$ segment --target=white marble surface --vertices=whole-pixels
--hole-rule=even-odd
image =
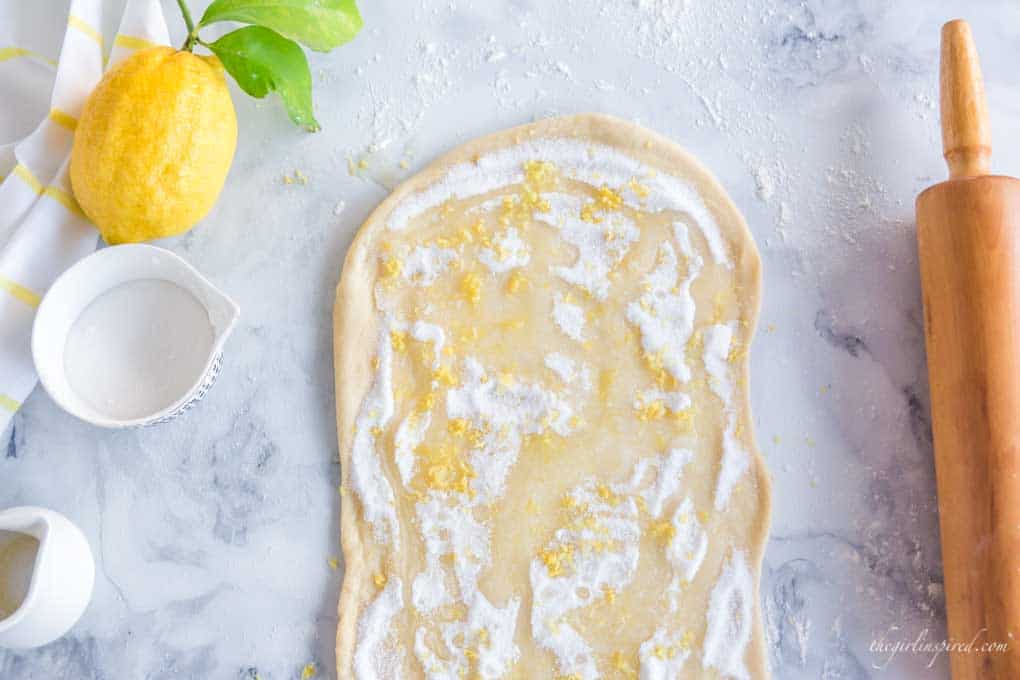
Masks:
[[[983,57],[1000,171],[1020,175],[1020,6],[1010,0],[805,0],[442,0],[361,1],[367,27],[354,43],[330,55],[312,55],[317,113],[324,130],[312,136],[292,128],[278,103],[235,96],[240,122],[239,150],[224,193],[212,215],[191,234],[168,243],[241,303],[243,318],[230,342],[221,379],[200,407],[167,426],[124,432],[96,430],[61,412],[37,389],[0,441],[0,507],[36,503],[63,511],[85,529],[100,566],[94,599],[82,622],[64,639],[35,652],[0,652],[0,679],[297,678],[307,662],[332,677],[335,604],[342,573],[326,563],[338,550],[337,448],[334,431],[330,312],[341,263],[355,229],[393,184],[444,150],[480,134],[552,114],[597,110],[636,120],[685,144],[715,172],[744,212],[760,245],[766,271],[762,325],[752,351],[752,389],[758,437],[774,478],[775,507],[761,590],[775,678],[948,678],[946,658],[870,652],[873,638],[941,640],[944,616],[912,204],[918,190],[942,178],[935,87],[939,26],[958,14],[971,19]],[[176,37],[183,34],[173,2],[164,3]],[[350,175],[347,159],[366,159],[366,170]],[[284,182],[296,169],[308,177],[307,184]]]

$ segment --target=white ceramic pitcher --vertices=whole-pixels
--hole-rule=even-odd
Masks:
[[[223,346],[240,316],[238,306],[181,257],[167,250],[146,244],[125,244],[102,249],[85,258],[62,274],[48,290],[37,311],[32,337],[32,354],[41,383],[53,400],[66,411],[92,424],[113,428],[148,426],[171,420],[194,406],[212,386],[220,370]],[[140,280],[152,280],[169,282],[191,294],[204,309],[215,335],[203,368],[188,389],[183,390],[172,403],[158,410],[134,418],[121,418],[101,411],[81,398],[69,383],[65,365],[65,348],[72,326],[86,308],[100,296],[122,284]]]
[[[40,507],[23,506],[0,511],[0,530],[25,534],[35,538],[38,542],[27,593],[18,608],[6,618],[0,619],[0,647],[19,649],[42,646],[62,636],[79,620],[90,600],[94,582],[95,566],[87,540],[78,527],[60,513]]]

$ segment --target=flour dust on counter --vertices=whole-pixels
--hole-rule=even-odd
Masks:
[[[746,355],[758,313],[759,257],[742,217],[707,170],[669,140],[620,119],[590,114],[550,119],[482,138],[448,154],[396,190],[364,223],[345,263],[335,309],[336,388],[342,468],[342,542],[346,566],[337,639],[338,675],[363,680],[394,678],[667,678],[700,674],[738,679],[767,677],[757,584],[770,511],[769,483],[751,432]]]

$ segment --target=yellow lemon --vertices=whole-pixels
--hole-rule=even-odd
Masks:
[[[70,168],[71,183],[78,202],[109,244],[143,241],[175,235],[186,231],[206,215],[216,201],[229,170],[236,145],[237,126],[235,113],[220,61],[215,56],[200,56],[166,46],[139,51],[107,73],[87,100],[76,128]]]

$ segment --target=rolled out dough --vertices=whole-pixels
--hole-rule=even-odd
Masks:
[[[345,566],[337,641],[338,676],[363,680],[398,678],[766,678],[759,601],[760,566],[770,511],[768,478],[754,443],[747,385],[747,353],[759,307],[760,263],[744,219],[706,169],[669,140],[630,123],[600,115],[577,115],[540,121],[475,140],[447,154],[396,189],[366,220],[348,254],[336,299],[334,332],[338,426],[342,467],[342,542]]]

